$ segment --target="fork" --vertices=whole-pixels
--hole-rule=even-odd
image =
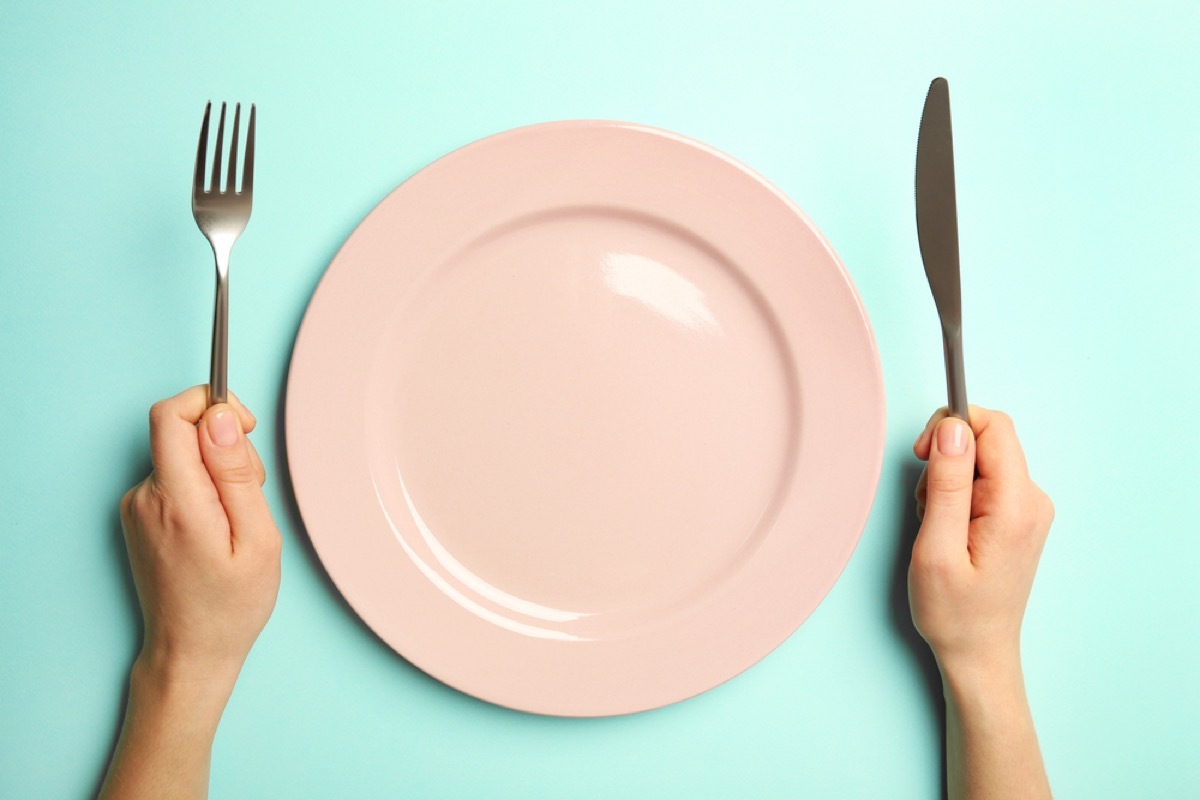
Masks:
[[[251,104],[247,130],[241,190],[236,189],[240,103],[235,105],[226,183],[224,189],[220,188],[226,104],[222,101],[215,143],[210,185],[206,185],[205,180],[210,114],[212,106],[210,101],[206,106],[199,139],[192,190],[192,211],[197,225],[212,247],[216,266],[216,285],[208,405],[227,402],[228,338],[228,281],[230,254],[234,243],[244,230],[250,216],[252,201],[255,134],[255,106]]]

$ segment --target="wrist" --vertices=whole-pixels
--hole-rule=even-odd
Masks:
[[[145,648],[133,664],[130,675],[129,696],[120,738],[100,796],[104,798],[128,797],[206,797],[212,745],[221,716],[232,689],[232,679],[218,675],[202,678],[179,662],[157,656]]]
[[[206,688],[213,692],[231,692],[244,663],[244,655],[222,654],[210,648],[184,647],[163,637],[147,635],[135,662],[145,676],[159,682],[175,685],[189,685],[198,690]]]
[[[1011,648],[994,652],[973,654],[951,658],[937,658],[942,678],[944,692],[947,702],[956,705],[986,705],[992,703],[1006,703],[1015,698],[1024,698],[1025,692],[1019,649]]]
[[[136,701],[138,706],[156,715],[174,720],[198,733],[215,730],[233,689],[237,674],[236,670],[215,670],[204,673],[180,661],[142,650],[131,669],[130,688],[131,703]]]

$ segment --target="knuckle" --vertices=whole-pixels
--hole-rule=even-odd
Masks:
[[[1047,509],[1046,500],[1040,491],[1036,491],[1025,497],[1022,502],[1014,504],[1011,516],[1006,527],[1010,528],[1012,536],[1021,539],[1034,539],[1039,537],[1040,532],[1045,530],[1048,526]]]
[[[215,479],[224,483],[246,483],[253,486],[260,486],[258,469],[252,464],[248,458],[242,458],[235,461],[220,465],[214,472]]]
[[[1017,438],[1015,424],[1012,418],[1006,413],[1002,411],[993,411],[991,417],[988,421],[987,432],[992,434],[998,439],[1008,440]]]
[[[237,534],[243,542],[240,552],[244,555],[244,559],[240,559],[241,568],[252,574],[263,576],[277,574],[280,568],[283,545],[281,536],[273,525],[263,525],[259,522],[239,528]]]
[[[919,544],[913,548],[910,563],[910,568],[913,573],[919,575],[923,575],[928,574],[932,567],[931,563],[932,559],[928,555],[924,548],[920,548]]]
[[[1023,508],[1017,520],[1018,533],[1024,536],[1032,536],[1040,526],[1039,521],[1040,516],[1038,506],[1031,504]]]
[[[159,517],[161,507],[155,492],[144,482],[134,487],[127,495],[127,512],[132,519],[142,522],[148,522]]]
[[[953,562],[936,549],[919,547],[914,548],[911,561],[911,567],[918,575],[928,579],[944,580],[950,577],[954,570]]]
[[[191,517],[181,505],[168,499],[164,499],[160,506],[160,521],[166,530],[185,530],[189,527]]]
[[[1044,491],[1037,489],[1039,515],[1041,520],[1044,525],[1048,527],[1053,521],[1055,517],[1056,511],[1054,504],[1050,497]]]
[[[152,432],[161,426],[167,419],[170,415],[169,406],[167,400],[159,400],[150,407],[149,414],[149,423]]]
[[[283,547],[282,537],[277,530],[273,530],[267,535],[263,537],[263,547],[265,555],[273,561],[277,561],[281,555]]]
[[[131,516],[134,498],[137,486],[127,490],[120,499],[119,506],[120,512],[123,518],[127,518]]]
[[[223,465],[219,471],[219,479],[225,483],[236,484],[249,484],[257,486],[261,485],[259,479],[259,474],[256,468],[248,461],[240,461],[232,464]]]
[[[950,474],[930,474],[926,481],[926,494],[928,498],[937,497],[951,498],[966,494],[971,487],[972,482],[969,477]]]

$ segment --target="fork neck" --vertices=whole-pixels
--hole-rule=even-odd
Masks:
[[[228,273],[231,252],[236,236],[229,236],[213,235],[210,242],[214,254],[217,273],[222,278],[227,277]]]

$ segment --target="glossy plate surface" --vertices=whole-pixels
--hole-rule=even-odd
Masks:
[[[704,692],[757,662],[795,630],[828,592],[851,555],[870,510],[882,460],[884,403],[878,356],[865,312],[841,264],[819,232],[785,196],[751,171],[707,146],[664,131],[618,123],[564,121],[507,131],[454,151],[407,180],[366,217],[336,256],[313,296],[297,339],[288,381],[286,428],[291,477],[307,531],[330,576],[358,614],[399,653],[431,675],[480,699],[531,712],[575,716],[610,715],[657,707]]]

